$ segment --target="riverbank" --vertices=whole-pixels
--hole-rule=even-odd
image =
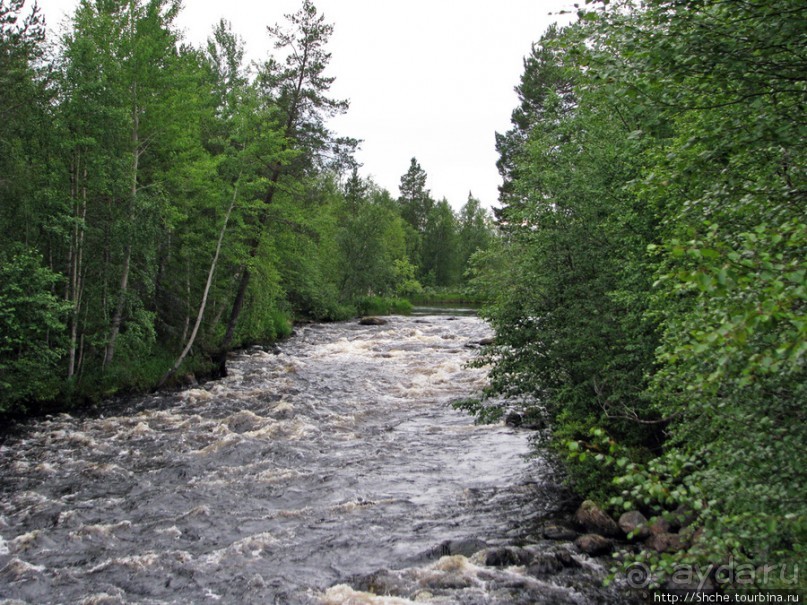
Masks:
[[[158,390],[172,392],[222,378],[226,373],[226,360],[236,352],[256,347],[271,350],[294,334],[299,327],[315,322],[330,322],[347,321],[370,315],[411,314],[414,305],[407,299],[373,296],[356,299],[352,305],[341,306],[338,312],[328,317],[289,316],[279,315],[273,319],[269,337],[241,341],[222,351],[211,351],[199,347],[186,357],[179,369],[165,380],[166,372],[174,363],[177,353],[154,345],[152,352],[145,360],[133,365],[114,365],[105,372],[99,369],[85,372],[71,379],[62,381],[54,396],[46,399],[29,401],[4,410],[0,407],[0,431],[8,429],[18,423],[59,413],[92,414],[113,399],[141,396]]]

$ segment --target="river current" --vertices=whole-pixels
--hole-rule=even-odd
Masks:
[[[488,326],[475,316],[390,317],[387,326],[361,326],[355,322],[303,326],[276,350],[249,349],[230,358],[227,378],[194,388],[120,402],[91,417],[61,415],[31,422],[4,438],[0,447],[0,603],[81,603],[85,605],[195,603],[328,604],[429,602],[486,605],[513,603],[607,603],[614,596],[597,587],[602,572],[597,563],[576,553],[571,546],[534,539],[536,524],[560,506],[553,470],[542,458],[530,455],[529,431],[498,425],[475,425],[471,417],[451,407],[450,402],[479,393],[486,383],[486,369],[467,367],[479,340],[491,336]],[[543,577],[517,565],[486,566],[473,551],[515,543],[572,562],[574,570]]]

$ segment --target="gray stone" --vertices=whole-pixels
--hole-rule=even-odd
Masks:
[[[575,514],[574,518],[575,522],[589,532],[612,538],[621,537],[621,532],[619,527],[615,521],[598,507],[594,502],[587,500],[582,503]]]
[[[523,418],[521,414],[515,411],[511,411],[506,415],[505,420],[505,425],[515,427],[520,427],[523,421]]]
[[[541,554],[534,558],[533,562],[527,567],[527,574],[537,577],[545,575],[553,575],[559,573],[564,567],[563,563],[558,558],[552,554]]]
[[[369,316],[368,317],[364,317],[359,320],[359,325],[372,326],[380,326],[388,324],[388,320],[379,317]]]
[[[448,540],[429,550],[425,556],[429,559],[438,559],[445,556],[449,556],[460,555],[469,557],[481,550],[487,548],[488,544],[481,540],[473,538],[468,539],[452,540]]]
[[[563,541],[572,541],[578,537],[579,533],[570,528],[557,524],[548,524],[542,528],[542,535],[545,539]]]
[[[653,550],[659,553],[675,552],[681,550],[683,546],[681,538],[678,534],[670,533],[657,533],[650,536],[644,543],[645,547]]]
[[[507,546],[503,547],[488,548],[477,553],[474,556],[481,564],[492,567],[505,567],[526,565],[530,563],[532,557],[528,551],[518,547]]]
[[[613,549],[613,542],[609,539],[597,534],[584,534],[576,539],[574,543],[577,548],[582,552],[591,556],[598,556],[610,553]]]
[[[645,539],[650,536],[650,530],[647,519],[643,514],[638,511],[630,511],[621,515],[618,521],[618,526],[627,536],[633,532],[633,539]]]

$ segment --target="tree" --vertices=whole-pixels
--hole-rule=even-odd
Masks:
[[[597,15],[597,71],[622,83],[620,93],[674,131],[667,144],[650,156],[645,176],[637,186],[638,196],[661,217],[661,241],[655,249],[657,287],[652,299],[652,311],[662,321],[663,335],[649,395],[660,414],[670,419],[665,454],[622,480],[626,495],[643,498],[659,511],[682,502],[702,512],[703,539],[681,558],[688,562],[714,561],[731,554],[739,564],[794,564],[803,558],[807,509],[788,495],[804,489],[804,458],[796,444],[805,441],[805,323],[800,319],[805,305],[805,180],[804,167],[805,107],[803,32],[807,24],[807,13],[799,2],[726,4],[709,0],[691,8],[665,1],[648,2],[642,10],[604,11]],[[677,560],[656,563],[669,574]],[[675,477],[682,460],[688,463],[673,482],[658,477]],[[666,500],[654,494],[675,494]]]
[[[476,282],[489,284],[490,305],[485,312],[497,331],[497,342],[483,358],[493,364],[491,393],[519,396],[533,402],[534,411],[550,420],[558,446],[568,439],[586,439],[591,429],[605,427],[640,458],[654,445],[655,433],[633,419],[651,422],[658,417],[649,410],[643,396],[656,342],[653,323],[644,320],[652,274],[644,259],[646,246],[654,241],[654,217],[641,211],[627,184],[640,175],[643,142],[627,136],[641,122],[632,110],[609,96],[609,88],[597,86],[578,62],[583,46],[579,26],[562,31],[552,29],[533,49],[533,61],[526,62],[521,108],[513,114],[514,129],[504,137],[509,144],[500,150],[507,178],[499,224],[504,235],[496,262],[484,255],[475,268],[502,272],[501,276],[477,275]],[[581,491],[601,497],[615,490],[590,462],[574,467],[572,477]]]
[[[154,309],[151,301],[154,285],[156,240],[160,229],[160,203],[165,201],[161,175],[160,154],[176,151],[185,110],[177,102],[183,91],[176,46],[178,37],[171,24],[179,9],[178,3],[165,0],[145,2],[131,0],[97,3],[82,1],[73,17],[73,28],[64,39],[63,84],[65,124],[71,134],[71,175],[74,215],[81,228],[74,246],[76,267],[71,273],[88,276],[94,287],[87,304],[99,309],[95,321],[103,318],[106,327],[93,326],[84,332],[108,331],[103,344],[102,368],[112,365],[123,325],[131,319],[126,341],[139,349],[154,339]],[[78,314],[88,283],[86,278],[71,280],[72,296]],[[93,267],[78,267],[88,261],[87,250],[93,250]],[[138,332],[146,339],[136,343]],[[77,346],[74,337],[71,352]]]
[[[456,285],[460,276],[460,268],[458,252],[458,244],[457,221],[453,211],[447,200],[443,199],[430,210],[427,216],[423,236],[422,264],[420,269],[424,285],[428,285],[440,287],[450,287]]]
[[[426,186],[427,174],[421,167],[414,156],[406,173],[400,178],[400,193],[399,202],[401,209],[401,215],[419,234],[424,232],[428,215],[434,205],[434,200],[430,197],[430,193]]]
[[[512,128],[504,134],[496,133],[496,148],[499,155],[497,166],[503,182],[500,188],[500,199],[504,207],[494,210],[503,225],[510,219],[500,213],[514,212],[518,207],[519,194],[516,190],[516,184],[528,162],[523,156],[527,141],[534,127],[548,121],[555,112],[566,113],[575,106],[574,72],[564,68],[566,53],[575,46],[568,48],[561,42],[569,33],[553,23],[542,36],[540,41],[532,45],[530,53],[523,61],[523,70],[520,82],[515,88],[520,104],[511,114]]]
[[[47,69],[43,64],[45,52],[45,26],[43,17],[35,4],[28,15],[23,15],[25,0],[0,0],[0,222],[4,235],[0,243],[0,252],[11,249],[16,242],[23,242],[29,247],[38,247],[42,250],[61,239],[64,224],[56,224],[55,218],[59,213],[59,201],[51,195],[53,154],[59,135],[50,136],[52,120],[51,105],[53,94],[49,84]]]
[[[19,247],[16,252],[0,255],[0,412],[18,411],[25,409],[26,404],[52,398],[57,394],[60,386],[54,371],[65,350],[64,319],[69,306],[51,291],[59,282],[61,277],[43,266],[41,257]]]
[[[478,252],[486,251],[490,246],[494,235],[487,212],[481,205],[480,201],[469,192],[468,200],[460,210],[457,218],[458,224],[458,240],[457,245],[458,263],[463,275],[468,268],[472,256]]]
[[[371,182],[365,182],[355,173],[346,185],[345,198],[345,207],[339,222],[341,228],[337,236],[340,250],[340,261],[338,265],[340,294],[346,301],[369,295],[393,296],[398,294],[400,263],[406,262],[405,225],[387,192],[381,190]]]
[[[324,49],[333,31],[333,26],[326,23],[310,0],[305,0],[297,13],[285,16],[289,22],[288,29],[277,25],[267,28],[277,50],[288,52],[283,65],[272,59],[264,63],[259,72],[257,86],[264,98],[269,99],[277,106],[286,150],[292,152],[283,158],[271,157],[266,165],[268,182],[263,193],[263,207],[256,212],[258,232],[250,247],[250,258],[255,259],[260,251],[261,231],[268,225],[269,209],[282,185],[281,177],[298,178],[314,165],[331,146],[333,139],[324,124],[325,119],[347,109],[348,102],[329,98],[327,93],[335,78],[324,76],[331,55]],[[221,348],[226,349],[233,340],[237,323],[243,307],[252,272],[248,261],[241,268],[241,275]]]

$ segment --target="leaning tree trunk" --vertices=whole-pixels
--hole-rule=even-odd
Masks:
[[[218,364],[217,375],[221,377],[226,376],[226,358],[227,352],[233,340],[238,320],[243,308],[251,276],[249,265],[245,264],[242,268],[239,284],[230,314],[225,335],[214,358],[214,363]],[[276,186],[281,174],[281,167],[276,167],[273,172],[264,201],[264,205],[270,205],[273,199]],[[250,249],[250,257],[254,259],[257,255],[260,239],[256,238]],[[265,223],[265,214],[264,212],[258,222],[262,228]]]
[[[169,379],[174,375],[188,354],[193,345],[202,321],[220,253],[223,241],[231,214],[234,208],[237,198],[240,175],[236,182],[232,199],[219,234],[214,256],[212,260],[202,298],[193,329],[183,350],[173,365],[165,375],[161,379],[156,388],[160,388]]]
[[[86,185],[87,171],[86,164],[81,172],[81,155],[79,154],[76,161],[74,178],[75,182],[73,189],[75,209],[74,214],[74,227],[71,245],[70,272],[69,286],[70,290],[69,300],[72,304],[73,309],[70,318],[70,339],[67,378],[71,378],[75,375],[77,367],[76,356],[78,345],[78,330],[83,290],[83,258],[87,205],[87,192]],[[83,179],[80,188],[78,183],[79,179]]]

